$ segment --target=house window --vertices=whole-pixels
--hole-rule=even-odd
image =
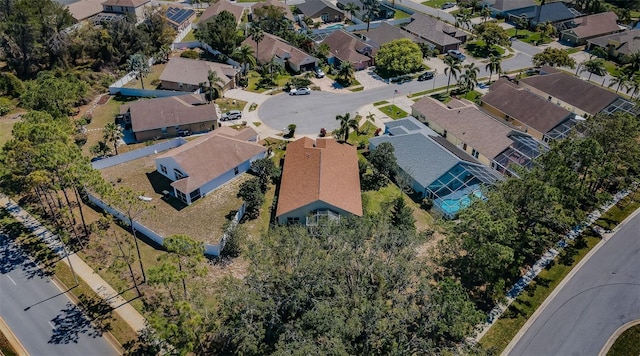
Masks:
[[[167,134],[167,127],[162,127],[161,130],[162,134],[165,135]]]
[[[472,149],[472,153],[471,155],[475,158],[477,159],[479,156],[479,152],[474,149]]]
[[[288,217],[287,220],[287,225],[300,224],[300,218],[298,217]]]
[[[548,101],[551,101],[552,99],[552,97],[550,96],[548,96]]]
[[[234,169],[234,175],[238,175],[239,173],[239,169],[240,168],[236,167]]]
[[[161,172],[166,175],[167,173],[167,169],[164,165],[160,165]]]
[[[183,202],[188,204],[186,196],[184,193],[178,190],[176,190],[176,196]]]
[[[200,190],[198,189],[190,193],[190,199],[192,203],[199,199],[201,197]]]
[[[178,180],[179,180],[186,177],[186,175],[179,170],[178,169],[174,169],[174,173],[177,181]]]
[[[321,18],[323,22],[327,22],[329,21],[329,17],[328,13],[323,13],[321,16]]]
[[[467,148],[467,144],[465,143],[463,143],[463,149],[465,152]]]
[[[109,6],[111,5],[105,7],[106,11],[113,11],[113,6]]]

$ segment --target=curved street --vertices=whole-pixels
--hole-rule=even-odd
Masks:
[[[636,215],[618,228],[619,230],[607,240],[601,243],[600,247],[584,265],[566,282],[552,299],[543,308],[537,318],[531,320],[508,346],[503,354],[518,355],[597,355],[605,345],[610,336],[621,326],[628,322],[640,319],[640,213]]]

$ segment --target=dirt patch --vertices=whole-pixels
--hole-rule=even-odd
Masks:
[[[107,103],[111,98],[111,96],[109,95],[103,94],[97,102],[96,105],[103,105]]]

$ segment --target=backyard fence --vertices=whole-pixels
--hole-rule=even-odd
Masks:
[[[314,35],[328,35],[338,30],[343,29],[348,32],[362,31],[367,29],[367,23],[360,23],[354,25],[348,26],[331,28],[319,29],[310,29]],[[385,20],[371,22],[369,26],[371,29],[376,28],[380,26],[383,21],[387,23],[395,26],[408,23],[411,21],[411,18],[401,18],[403,19]]]
[[[185,138],[180,137],[167,141],[166,141],[125,153],[92,162],[92,167],[99,170],[110,167],[133,160],[168,150],[172,148],[180,146],[188,142]]]

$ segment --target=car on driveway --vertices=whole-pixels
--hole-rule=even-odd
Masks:
[[[326,75],[325,74],[321,68],[317,67],[315,68],[314,69],[314,73],[317,79],[318,78],[322,78]]]
[[[292,89],[289,93],[289,95],[307,95],[311,94],[311,90],[307,87],[300,87],[302,88]]]
[[[467,57],[458,50],[448,50],[446,54],[458,60],[459,61],[464,61],[466,58]]]
[[[434,78],[434,73],[432,72],[425,72],[418,77],[418,81],[424,81],[429,80]]]
[[[448,2],[444,3],[441,7],[441,9],[445,10],[448,9],[453,8],[456,4],[452,2]]]
[[[241,119],[242,117],[242,112],[238,110],[232,110],[225,113],[221,116],[220,121],[228,121],[232,120]]]

